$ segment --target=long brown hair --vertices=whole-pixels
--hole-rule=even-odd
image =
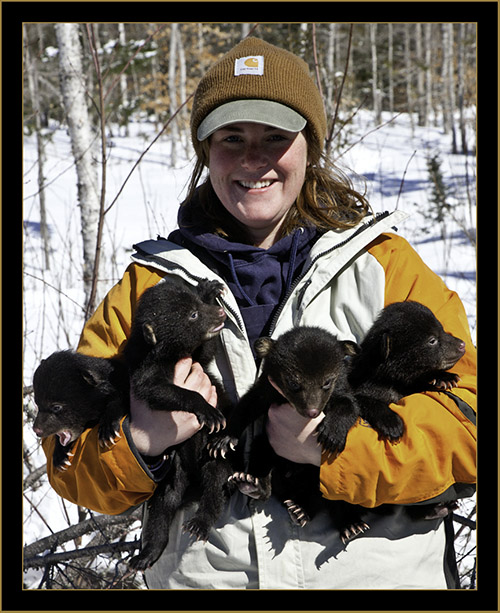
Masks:
[[[370,211],[369,204],[364,195],[354,189],[352,182],[347,175],[330,160],[319,147],[315,138],[310,137],[307,125],[304,132],[308,146],[308,164],[303,185],[295,202],[289,210],[280,230],[280,238],[289,234],[298,227],[304,225],[312,225],[321,230],[344,229],[357,225]],[[249,238],[243,225],[231,216],[220,202],[213,189],[208,175],[201,185],[198,184],[209,161],[209,139],[201,143],[201,153],[197,158],[190,180],[186,199],[181,204],[182,208],[190,205],[193,209],[187,219],[208,224],[207,230],[234,241],[248,242]]]

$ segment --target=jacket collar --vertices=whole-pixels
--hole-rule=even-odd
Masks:
[[[380,235],[389,231],[408,217],[402,210],[366,218],[360,225],[347,230],[326,232],[314,244],[304,265],[300,277],[293,282],[288,297],[282,304],[280,312],[286,307],[295,294],[300,294],[302,304],[307,304],[326,285],[331,281],[348,262]],[[216,279],[223,282],[219,275],[206,265],[187,248],[159,236],[157,240],[147,240],[133,246],[136,251],[131,257],[134,262],[147,266],[151,266],[161,271],[178,275],[188,282],[195,284],[202,278]],[[224,301],[230,315],[242,330],[243,326],[238,305],[234,296],[229,293],[224,296]]]

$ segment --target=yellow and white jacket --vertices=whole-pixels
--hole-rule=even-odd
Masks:
[[[395,301],[414,300],[429,306],[448,332],[466,342],[466,353],[453,369],[462,379],[452,392],[426,392],[407,397],[391,407],[401,415],[406,425],[404,438],[396,445],[378,439],[377,433],[361,421],[350,431],[345,450],[335,459],[324,458],[320,471],[319,489],[326,500],[341,500],[371,508],[384,504],[405,505],[433,499],[442,500],[461,494],[470,496],[476,479],[475,376],[475,349],[471,341],[466,315],[459,299],[422,261],[408,243],[390,230],[406,216],[399,212],[365,222],[352,230],[327,232],[314,244],[303,273],[280,310],[271,335],[276,336],[296,325],[320,325],[341,338],[360,342],[382,308]],[[389,517],[375,513],[367,520],[372,529],[343,548],[325,509],[303,529],[289,523],[287,512],[273,497],[265,503],[248,499],[237,492],[206,543],[193,542],[179,529],[192,507],[180,512],[172,527],[169,545],[160,560],[146,575],[149,588],[305,588],[309,589],[356,588],[443,588],[454,586],[443,561],[447,555],[449,525],[441,521],[412,522],[398,505]],[[128,436],[128,418],[123,418],[121,438],[110,450],[99,447],[96,427],[83,433],[76,443],[70,468],[62,473],[51,467],[52,436],[44,441],[50,483],[61,496],[77,504],[105,514],[119,514],[147,500],[154,491],[156,482]],[[198,278],[216,278],[213,272],[190,252],[164,239],[140,243],[122,280],[112,288],[84,329],[78,350],[85,354],[111,358],[122,351],[130,333],[131,323],[140,294],[169,273],[193,282]],[[250,387],[258,374],[236,301],[229,292],[223,297],[228,316],[213,369],[222,379],[234,401]]]

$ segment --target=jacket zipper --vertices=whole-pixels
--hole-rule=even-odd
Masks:
[[[321,258],[344,246],[364,231],[379,221],[390,215],[389,211],[377,213],[370,221],[365,222],[349,237],[336,245],[317,255],[306,270],[292,283],[287,293],[281,302],[278,309],[273,317],[269,327],[268,335],[272,336],[278,320],[286,303],[299,283],[308,273],[317,261]],[[137,245],[132,245],[135,249],[149,259],[158,262],[164,269],[168,269],[172,274],[176,270],[181,271],[189,278],[199,283],[203,278],[192,274],[182,266],[176,265],[170,269],[168,265],[165,265],[166,261],[161,258],[157,258],[149,254],[143,250]],[[244,324],[238,313],[233,309],[221,298],[219,298],[221,304],[232,316],[239,327],[240,331],[244,334],[245,329]]]
[[[162,258],[158,258],[149,254],[143,250],[137,245],[133,245],[134,249],[142,254],[149,260],[158,262],[161,266],[172,274],[173,274],[177,271],[181,271],[183,273],[189,278],[197,282],[198,283],[204,279],[204,277],[200,277],[193,274],[183,267],[176,264],[172,267],[167,266],[168,262]],[[244,334],[245,328],[243,322],[238,313],[221,298],[219,296],[219,301],[225,310],[232,315],[242,333]]]
[[[281,302],[279,308],[275,313],[269,327],[268,335],[272,336],[279,318],[287,301],[294,291],[297,286],[308,273],[317,261],[321,258],[344,246],[361,233],[379,221],[390,215],[390,211],[383,211],[385,212],[376,213],[374,218],[369,221],[365,222],[348,238],[334,246],[319,254],[312,260],[308,268],[298,277],[295,280],[290,287],[289,290]]]

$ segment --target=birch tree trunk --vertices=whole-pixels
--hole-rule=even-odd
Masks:
[[[333,113],[333,96],[334,96],[336,72],[335,67],[335,53],[336,23],[330,23],[328,31],[328,41],[326,63],[326,72],[325,76],[326,88],[326,94],[325,105],[327,112],[327,117],[330,118]]]
[[[378,83],[378,63],[376,42],[377,32],[377,23],[373,23],[369,25],[371,52],[372,70],[372,86],[373,106],[375,122],[376,125],[380,124],[382,120],[381,109],[381,98]]]
[[[417,67],[417,101],[418,123],[419,126],[423,126],[427,125],[427,120],[425,102],[425,68],[422,38],[422,24],[415,24]]]
[[[46,218],[44,166],[46,159],[42,130],[41,109],[39,91],[39,76],[36,62],[32,57],[30,50],[30,42],[28,36],[27,26],[23,25],[25,44],[25,54],[26,70],[29,92],[32,104],[35,122],[36,141],[37,145],[38,173],[38,192],[40,212],[40,234],[42,242],[45,269],[50,270],[50,238]]]
[[[459,26],[457,41],[457,77],[458,81],[457,98],[457,102],[459,113],[459,122],[461,142],[461,151],[464,155],[468,153],[467,139],[464,108],[465,72],[465,50],[464,43],[466,26],[463,22]]]
[[[389,109],[391,116],[394,114],[394,43],[393,24],[388,22],[388,91]]]
[[[424,36],[425,58],[426,74],[425,97],[425,116],[429,124],[431,113],[433,110],[433,99],[432,95],[433,89],[432,66],[432,24],[426,23],[424,26]]]
[[[443,74],[443,101],[444,105],[443,109],[444,127],[445,132],[451,132],[452,138],[452,152],[457,154],[457,149],[456,136],[453,113],[455,106],[454,81],[453,52],[453,23],[448,24],[443,24],[442,29],[443,59],[442,76]]]
[[[177,37],[176,37],[179,65],[179,85],[180,103],[182,104],[187,98],[187,74],[186,61],[183,37],[181,26],[177,32]],[[181,110],[178,117],[180,118],[180,128],[183,144],[183,146],[186,156],[189,156],[190,148],[190,143],[189,130],[185,127],[189,125],[188,109],[185,105]]]
[[[408,111],[410,120],[412,135],[414,131],[414,123],[413,112],[414,108],[413,101],[412,85],[411,62],[411,34],[410,30],[411,24],[405,24],[404,51],[405,68],[406,78],[406,87]]]
[[[177,37],[178,23],[172,23],[171,28],[171,35],[169,53],[168,85],[170,105],[170,116],[173,116],[177,108],[176,75],[176,61]],[[176,144],[178,140],[178,125],[177,118],[174,118],[171,124],[171,166],[174,167],[177,161],[177,157]]]
[[[67,119],[73,156],[75,160],[78,185],[78,200],[80,208],[82,237],[83,241],[83,280],[86,303],[88,302],[91,293],[100,203],[98,188],[98,177],[93,147],[95,139],[88,110],[82,61],[82,49],[79,38],[79,25],[71,23],[59,23],[55,27],[59,53],[60,81],[65,113]]]
[[[123,129],[125,136],[130,136],[128,116],[127,112],[129,105],[127,83],[127,77],[125,72],[122,72],[120,76],[119,82],[121,102],[121,107],[120,114],[122,118]],[[122,48],[125,49],[127,45],[127,41],[125,25],[124,23],[118,23],[119,41]]]

